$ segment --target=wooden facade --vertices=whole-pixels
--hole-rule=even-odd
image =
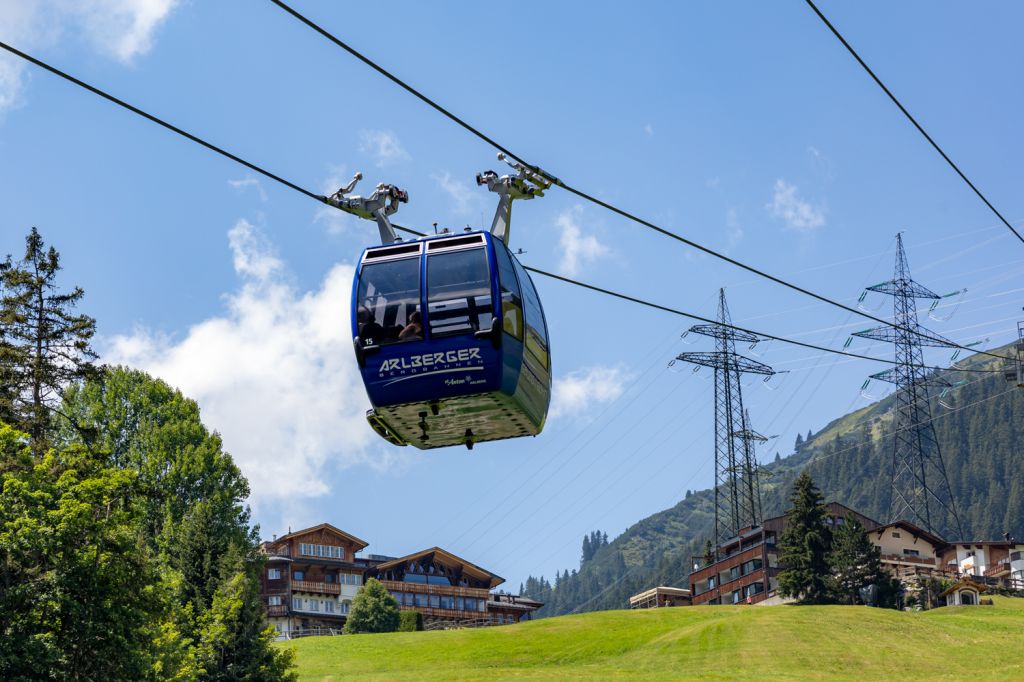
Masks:
[[[440,548],[434,548],[378,564],[367,571],[367,575],[377,578],[395,597],[401,609],[420,611],[426,625],[434,621],[458,622],[478,620],[488,618],[488,603],[491,597],[490,590],[504,582],[504,579]]]
[[[261,545],[267,559],[261,578],[262,594],[269,622],[282,637],[340,633],[358,590],[369,577],[377,578],[396,598],[401,609],[421,611],[425,623],[441,622],[457,627],[460,623],[501,624],[524,621],[543,604],[523,597],[490,593],[504,581],[501,577],[437,547],[400,558],[356,556],[369,544],[327,523],[310,528],[290,533]]]
[[[281,636],[340,632],[355,596],[363,582],[368,560],[356,557],[357,553],[367,546],[366,542],[329,524],[321,525],[291,533],[262,544],[268,559],[261,575],[261,590],[269,622]]]
[[[785,528],[787,517],[783,515],[765,520],[762,525],[744,529],[740,534],[716,547],[714,560],[707,564],[703,557],[695,558],[694,569],[690,576],[690,592],[693,605],[710,604],[757,604],[775,596],[779,568],[777,543]],[[843,523],[847,515],[853,515],[868,531],[880,526],[878,522],[836,502],[826,504],[826,522],[833,526]]]

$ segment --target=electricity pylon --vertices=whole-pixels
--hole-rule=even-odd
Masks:
[[[736,353],[735,345],[737,341],[753,344],[761,340],[757,336],[730,328],[731,320],[723,289],[720,289],[717,323],[693,326],[687,331],[715,338],[716,348],[715,352],[688,352],[679,354],[675,359],[714,369],[715,399],[715,533],[717,545],[737,535],[742,528],[761,524],[761,508],[757,465],[751,442],[765,438],[750,428],[742,397],[741,374],[749,373],[771,376],[776,373],[771,367]]]
[[[894,302],[894,325],[857,332],[853,336],[894,343],[896,366],[870,377],[895,384],[897,388],[895,395],[894,441],[891,474],[891,492],[888,521],[908,520],[941,537],[955,532],[958,539],[964,537],[931,418],[928,387],[948,388],[950,383],[930,373],[923,365],[922,347],[957,347],[955,343],[939,336],[918,324],[916,299],[940,299],[938,295],[912,280],[901,237],[898,233],[894,280],[868,287],[868,291],[892,295]]]
[[[1005,377],[1008,382],[1015,383],[1018,388],[1024,388],[1024,321],[1018,323],[1018,338],[1014,346],[1015,358],[1007,361],[1005,367]]]

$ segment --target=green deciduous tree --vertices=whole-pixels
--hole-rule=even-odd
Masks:
[[[0,498],[0,679],[38,679],[45,671],[47,679],[72,680],[115,679],[147,679],[162,655],[155,643],[170,606],[156,560],[139,533],[137,508],[132,504],[133,472],[106,467],[82,447],[50,452],[31,467],[2,474]],[[8,449],[11,443],[9,431],[0,430]]]
[[[800,599],[803,603],[824,603],[828,601],[828,585],[829,569],[827,558],[831,540],[829,530],[825,522],[826,515],[822,497],[809,474],[803,471],[796,480],[790,500],[792,507],[787,513],[786,527],[780,540],[780,562],[782,569],[778,578],[779,591],[781,595]]]
[[[15,261],[9,255],[0,266],[0,283],[2,290],[0,301],[0,378],[4,389],[0,390],[0,416],[31,435],[37,457],[42,455],[52,410],[56,405],[65,386],[91,375],[94,370],[92,362],[96,357],[89,344],[95,330],[95,321],[90,317],[72,312],[85,294],[79,286],[66,293],[59,290],[56,279],[61,268],[59,254],[52,246],[47,248],[37,229],[33,227],[26,239],[26,249],[22,259]]]
[[[360,590],[354,600],[345,625],[345,632],[351,634],[393,632],[398,629],[400,619],[397,601],[379,581],[373,578],[369,578]]]
[[[291,664],[286,652],[272,647],[257,585],[260,562],[257,530],[250,525],[250,513],[244,501],[250,491],[246,481],[215,433],[210,433],[202,423],[197,404],[163,382],[134,369],[107,367],[101,376],[72,386],[66,391],[62,411],[67,417],[54,434],[57,441],[89,448],[111,466],[134,473],[135,499],[139,509],[141,534],[150,549],[158,554],[167,571],[177,576],[176,606],[188,615],[177,620],[173,626],[192,647],[190,652],[202,670],[201,679],[271,679]],[[232,677],[238,671],[247,671],[245,675]]]

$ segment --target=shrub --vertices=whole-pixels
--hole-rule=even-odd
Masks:
[[[354,599],[352,607],[344,628],[346,634],[393,632],[398,629],[400,616],[397,601],[380,582],[373,578],[369,578]]]
[[[423,631],[423,618],[421,613],[417,611],[400,611],[400,621],[398,631],[404,632]]]

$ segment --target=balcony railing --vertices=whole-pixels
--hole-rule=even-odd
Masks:
[[[401,581],[381,580],[381,584],[387,589],[392,591],[409,592],[425,594],[433,594],[446,596],[467,597],[487,599],[489,595],[489,590],[485,588],[458,587],[446,585],[434,585]]]
[[[882,554],[880,558],[883,561],[902,563],[909,563],[938,568],[936,565],[936,561],[932,558],[900,554]]]
[[[340,594],[340,583],[330,583],[313,581],[299,580],[292,580],[292,591],[320,593],[323,594],[332,594],[336,595]]]
[[[287,606],[282,604],[280,605],[271,605],[267,606],[267,615],[272,617],[275,616],[283,616],[287,615]]]

